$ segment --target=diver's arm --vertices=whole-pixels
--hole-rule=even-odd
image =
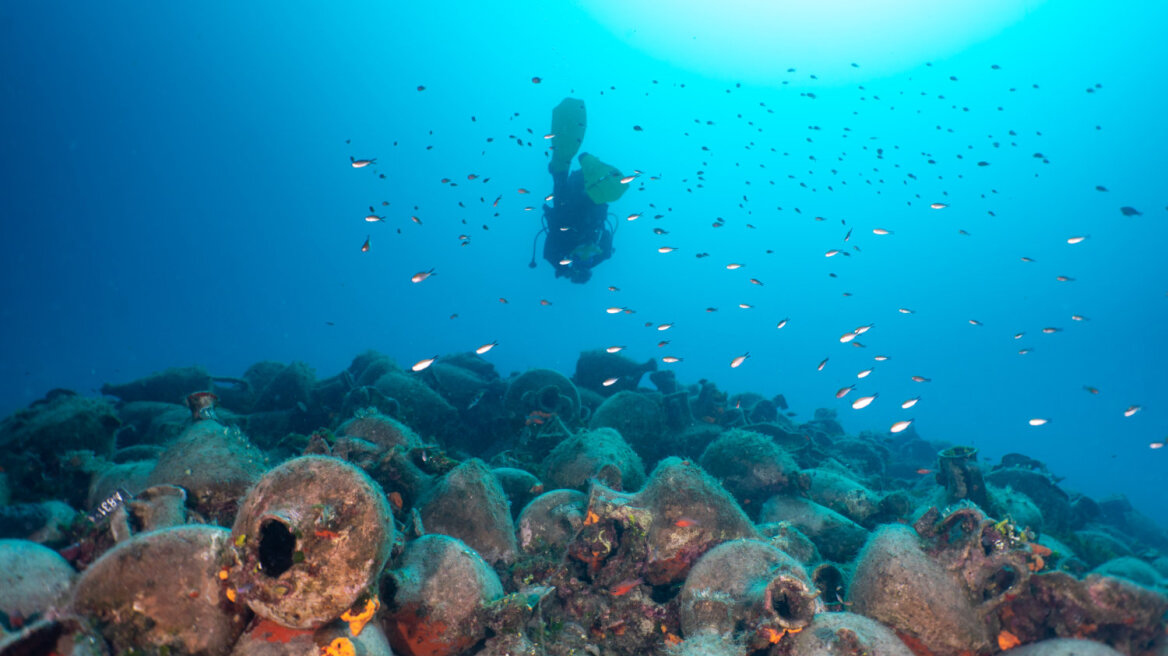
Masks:
[[[598,241],[600,252],[593,266],[610,258],[614,252],[613,243],[613,234],[608,230],[607,226],[603,228]]]

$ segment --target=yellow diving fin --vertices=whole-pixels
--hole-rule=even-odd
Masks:
[[[600,204],[613,202],[620,198],[627,189],[629,185],[620,183],[623,177],[620,171],[589,154],[583,154],[580,159],[581,170],[584,181],[585,190],[590,199],[596,204]]]
[[[553,109],[551,130],[552,138],[552,160],[550,164],[550,169],[557,172],[568,172],[572,159],[580,149],[586,131],[586,114],[584,101],[572,98],[566,98]]]

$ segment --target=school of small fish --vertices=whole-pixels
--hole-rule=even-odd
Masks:
[[[897,176],[897,184],[910,189],[925,178],[926,172],[943,157],[952,157],[954,153],[921,151],[918,155],[901,152],[899,146],[881,143],[877,134],[865,137],[870,141],[861,146],[866,155],[875,156],[877,162],[892,158],[896,163],[894,169],[872,169],[872,173],[861,174],[863,181],[882,190],[878,194],[890,191],[902,197],[906,206],[900,216],[835,217],[805,214],[801,207],[762,208],[751,205],[748,195],[744,193],[737,204],[751,222],[738,221],[743,230],[752,230],[763,223],[768,215],[779,221],[813,221],[840,231],[816,243],[804,243],[797,246],[831,260],[830,265],[835,268],[828,275],[834,279],[856,279],[856,270],[867,257],[879,257],[879,245],[893,243],[905,235],[911,236],[921,222],[949,222],[957,236],[952,239],[976,239],[979,227],[974,223],[973,207],[991,217],[997,216],[992,209],[986,209],[987,201],[999,192],[992,188],[992,180],[985,178],[985,192],[976,198],[943,190],[927,192],[926,197],[907,189],[896,191],[880,176]],[[445,189],[458,188],[461,180],[487,186],[492,190],[488,196],[478,197],[482,210],[477,213],[484,220],[482,231],[490,230],[489,221],[504,221],[518,216],[521,220],[537,223],[523,213],[537,212],[538,208],[526,204],[520,198],[533,193],[525,187],[501,189],[491,184],[491,177],[486,170],[448,174],[436,180]],[[620,175],[619,183],[658,200],[653,202],[642,202],[634,192],[621,202],[638,204],[633,211],[623,210],[625,222],[637,222],[629,230],[656,223],[666,227],[653,226],[651,232],[658,238],[692,228],[680,223],[670,223],[672,207],[653,194],[655,185],[663,185],[670,178],[664,173],[649,175],[634,169],[630,175]],[[1023,152],[1019,142],[1036,143],[1041,138],[1041,131],[1031,136],[1003,126],[1000,132],[986,136],[986,141],[975,146],[985,160],[970,155],[967,159],[965,152],[976,150],[972,142],[959,150],[955,155],[957,170],[963,172],[955,177],[972,176],[977,170],[990,167],[994,160],[986,153],[995,153],[999,158],[1016,157],[1011,152]],[[785,172],[782,174],[773,174],[766,165],[760,165],[764,173],[757,174],[765,178],[769,175],[773,179],[745,181],[747,186],[755,182],[763,182],[757,186],[775,186],[785,173],[786,183],[796,184],[804,190],[829,194],[849,183],[837,169],[843,167],[849,152],[809,155],[812,166],[830,154],[837,168],[830,168],[830,177],[822,170],[798,171],[800,167],[788,167],[789,174],[779,165],[776,169]],[[430,216],[441,226],[444,222],[458,233],[459,246],[471,246],[468,219],[458,222],[441,219],[442,212],[430,208],[427,211],[412,203],[410,211],[418,214],[400,213],[401,221],[390,210],[391,202],[381,201],[381,208],[370,205],[364,216],[364,222],[386,227],[373,227],[373,230],[395,230],[402,234],[403,227],[395,227],[395,223],[404,223],[406,217],[416,226],[423,226],[420,214]],[[904,387],[892,384],[892,381],[881,380],[876,365],[858,370],[851,382],[846,383],[834,393],[837,400],[856,392],[850,401],[852,410],[861,410],[876,402],[881,394],[871,388],[862,392],[857,386],[890,385],[893,388],[884,390],[904,399]],[[894,333],[905,328],[885,325],[885,318],[878,330],[874,320],[856,327],[837,326],[832,335],[824,335],[822,348],[826,351],[844,345],[850,348],[868,348],[859,338],[869,341],[868,333],[872,332],[873,345],[880,341],[881,333]],[[1001,326],[992,317],[965,317],[954,321],[949,334],[936,337],[957,340],[992,338],[1000,339],[1003,332],[1017,330],[1018,326]],[[760,267],[750,257],[739,259],[744,253],[715,254],[714,260],[722,260],[718,268],[732,272],[747,268],[747,262],[751,262],[750,272],[761,270],[759,277],[733,278],[742,274],[721,274],[731,279],[730,284],[747,284],[764,288],[763,278],[774,283],[774,274]],[[490,148],[495,144],[514,144],[534,151],[549,148],[556,134],[536,130],[534,128],[518,128],[505,137],[491,136],[485,139]],[[707,160],[716,148],[700,144],[699,156],[702,164],[689,176],[680,178],[679,185],[669,193],[678,193],[679,188],[690,194],[699,193],[705,187],[707,176],[713,175],[706,170],[712,166]],[[753,99],[736,118],[753,132],[764,133],[762,122],[775,112],[772,101]],[[677,242],[654,246],[657,254],[672,256],[661,261],[675,262],[678,258],[700,261],[710,256],[716,246],[708,246],[710,253],[679,245]],[[1103,240],[1087,234],[1068,231],[1052,236],[1052,240],[1075,247],[1069,257],[1083,254],[1086,258],[1095,243]],[[752,356],[744,350],[745,344],[725,343],[732,340],[718,339],[710,348],[734,349],[724,354],[731,370],[743,367]],[[368,175],[372,171],[379,179],[387,179],[377,157],[348,156],[351,169],[364,170],[356,175]],[[783,133],[782,138],[768,142],[757,136],[745,146],[745,150],[769,151],[776,158],[787,157],[790,154],[782,151],[778,144],[790,138],[789,133]],[[890,112],[896,109],[891,101],[861,86],[857,89],[858,101]],[[1067,284],[1068,288],[1086,284],[1086,272],[1047,272],[1045,280]],[[770,304],[762,303],[761,296],[750,302],[740,301],[737,308],[756,312],[770,312],[781,306],[781,293],[776,290]],[[838,363],[829,369],[830,356],[827,356],[814,365],[823,375],[845,379],[851,376]],[[644,320],[645,328],[655,329],[658,333],[678,326],[677,331],[688,330],[680,313],[679,321]],[[708,135],[717,121],[698,118],[693,119],[695,126],[679,138],[690,139],[695,135]],[[1035,408],[1033,417],[1018,417],[1018,423],[1024,421],[1031,427],[1043,427],[1055,421],[1044,414],[1049,409]],[[1067,316],[1050,317],[1046,326],[1032,324],[1028,330],[1054,336],[1065,329],[1054,322]],[[905,318],[896,321],[911,322],[918,311],[891,302],[886,304],[887,313],[903,315]],[[913,418],[896,419],[887,432],[895,434],[905,431],[916,422]],[[724,230],[735,224],[736,219],[720,216],[707,223],[710,229]],[[619,303],[605,306],[602,311],[610,315],[629,315],[636,311]],[[1050,158],[1040,152],[1024,156],[1034,162],[1036,178],[1042,166],[1050,164]],[[685,361],[681,353],[671,353],[657,356],[664,365],[677,365]],[[435,275],[435,268],[419,271],[410,276],[411,283],[422,283]],[[798,98],[788,97],[784,101],[791,102],[815,102],[816,94],[810,91],[799,92]],[[907,381],[920,384],[932,383],[933,380],[927,371],[907,377]],[[1118,207],[1120,215],[1129,219],[1144,215],[1133,206]],[[1140,412],[1144,406],[1133,403],[1116,413],[1129,418]],[[898,404],[901,410],[913,409],[922,399],[921,395],[910,397]],[[807,144],[818,138],[825,126],[808,126]],[[616,354],[634,346],[633,342],[605,347],[607,353]],[[799,321],[800,317],[783,316],[775,323],[776,330],[784,329],[791,321]],[[499,342],[487,342],[473,349],[479,356],[491,351]],[[436,358],[424,358],[412,366],[413,371],[421,371],[431,365]],[[1018,258],[1027,267],[1043,266],[1027,255],[1010,255]],[[648,132],[653,126],[645,120],[633,125],[634,133]],[[1035,346],[1027,344],[1013,350],[1019,355],[1028,355],[1035,352]],[[371,235],[366,237],[359,250],[364,253],[371,252]],[[956,134],[956,128],[937,125],[936,130],[950,135]],[[621,252],[618,257],[641,258],[647,255],[635,252]],[[1091,395],[1100,395],[1098,387],[1082,385],[1082,389]],[[1014,340],[1021,340],[1027,331],[1005,332],[1007,338],[1012,334]],[[893,356],[883,354],[872,357],[876,363],[884,363]],[[1072,322],[1081,323],[1089,320],[1080,314],[1069,315]],[[620,381],[619,376],[604,380],[602,385],[608,387]],[[846,139],[856,134],[844,125],[841,136]],[[972,231],[955,224],[956,221],[970,221]],[[958,114],[971,111],[969,107],[951,106]],[[539,299],[539,306],[552,306],[553,302],[547,298]],[[1150,448],[1158,449],[1164,446],[1164,441],[1150,442]],[[457,202],[459,209],[468,210],[465,198]],[[757,359],[758,366],[777,366],[776,364]],[[542,197],[545,203],[551,203],[555,199],[550,193]],[[532,114],[543,116],[543,108],[531,108]],[[1092,94],[1103,88],[1097,84],[1087,89]],[[711,314],[718,311],[716,306],[705,307],[705,312]],[[532,181],[530,185],[550,185],[550,181]],[[1103,185],[1094,186],[1094,192],[1108,192]],[[668,339],[657,342],[658,349],[671,343]],[[944,94],[935,94],[937,101],[947,102]],[[939,376],[937,386],[951,383]],[[1040,85],[1033,84],[1029,91],[1036,94]],[[608,286],[610,292],[620,292],[619,286]],[[853,291],[842,291],[845,298],[853,296]],[[726,93],[739,93],[738,87],[726,90]],[[559,264],[571,265],[572,259],[564,259]],[[751,247],[758,245],[755,240],[745,240]],[[977,332],[977,336],[966,335],[961,331]],[[773,248],[766,248],[765,254],[775,253]],[[542,82],[541,78],[532,78],[533,84]],[[648,89],[659,83],[655,80],[648,84]],[[502,297],[497,300],[505,305],[509,302]],[[998,73],[1000,66],[987,67]],[[516,111],[511,119],[517,119],[521,115]],[[1082,275],[1085,282],[1078,282],[1078,275]],[[900,91],[897,102],[906,92]],[[1018,90],[1010,86],[1009,94]],[[929,95],[924,91],[919,92],[922,97]],[[1029,280],[1022,284],[1038,284]],[[619,585],[614,594],[621,594]],[[426,88],[418,85],[418,92]],[[472,115],[471,123],[478,120]],[[772,314],[769,321],[776,321]],[[948,79],[956,82],[956,76]],[[776,287],[782,287],[782,279]]]

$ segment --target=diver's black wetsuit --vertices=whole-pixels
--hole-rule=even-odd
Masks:
[[[595,204],[585,192],[583,175],[579,169],[572,173],[551,171],[553,178],[553,206],[544,205],[547,233],[542,256],[554,267],[556,277],[568,276],[573,282],[585,283],[591,276],[591,268],[611,257],[613,236],[606,223],[608,204]],[[560,263],[567,260],[571,263],[566,265]]]

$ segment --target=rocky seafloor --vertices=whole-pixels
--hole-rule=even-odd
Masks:
[[[478,354],[450,354],[415,372],[376,352],[363,353],[335,377],[321,379],[304,363],[257,362],[240,378],[215,377],[200,367],[175,368],[127,383],[103,386],[101,399],[57,389],[0,424],[0,656],[85,654],[403,656],[531,656],[907,654],[1168,654],[1165,626],[1168,537],[1120,497],[1096,499],[1064,490],[1043,463],[1017,453],[986,464],[973,448],[922,439],[916,432],[847,434],[829,409],[797,422],[781,396],[728,395],[707,380],[685,385],[672,373],[601,350],[581,353],[573,376],[542,368],[503,378]]]

